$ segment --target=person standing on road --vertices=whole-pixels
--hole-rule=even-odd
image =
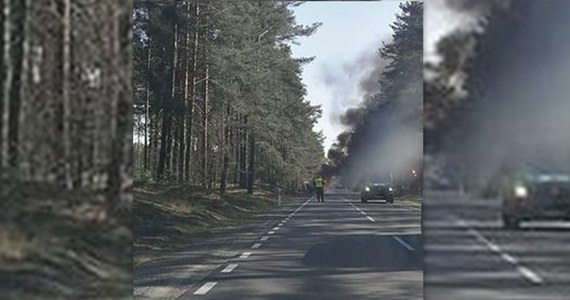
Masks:
[[[319,176],[315,179],[314,184],[316,190],[317,198],[317,202],[324,202],[324,188],[325,182],[321,176]]]

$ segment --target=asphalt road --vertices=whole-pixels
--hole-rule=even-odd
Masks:
[[[424,197],[423,214],[425,285],[424,295],[427,300],[451,299],[455,300],[468,299],[507,299],[511,300],[526,299],[531,300],[570,299],[570,227],[563,223],[523,223],[523,231],[503,230],[500,218],[500,202],[496,199],[481,199],[465,196],[455,191],[426,191]]]
[[[377,299],[394,300],[423,299],[422,243],[421,230],[421,212],[395,204],[379,203],[360,203],[358,195],[335,192],[325,195],[325,204],[308,201],[269,226],[263,234],[237,256],[221,266],[204,280],[193,285],[180,299],[246,299],[250,300],[261,299],[279,300],[290,299],[328,299]]]

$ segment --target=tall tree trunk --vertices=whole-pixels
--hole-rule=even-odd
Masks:
[[[11,17],[12,13],[11,0],[3,0],[3,59],[3,91],[2,113],[0,123],[1,132],[0,133],[0,156],[1,160],[0,163],[1,167],[6,168],[8,167],[8,156],[9,140],[8,135],[9,129],[9,121],[10,99],[13,76],[13,66],[11,56],[12,34]]]
[[[71,177],[71,110],[70,87],[71,65],[71,40],[72,36],[71,25],[72,27],[71,20],[72,6],[71,0],[65,0],[64,3],[63,26],[63,38],[62,61],[63,65],[62,76],[63,76],[62,89],[63,118],[62,122],[63,128],[62,136],[63,150],[63,173],[64,186],[69,189],[73,188],[73,183]]]
[[[255,179],[255,135],[252,131],[252,133],[250,133],[249,142],[249,155],[248,176],[248,180],[247,193],[249,194],[253,194],[253,187]]]
[[[14,153],[12,164],[15,168],[19,160],[24,162],[24,159],[20,159],[19,149],[20,141],[19,137],[21,120],[21,111],[30,105],[23,107],[25,99],[27,99],[29,86],[28,83],[29,59],[30,21],[29,19],[32,0],[24,0],[19,2],[22,4],[20,17],[18,21],[18,26],[14,29],[20,31],[21,36],[19,43],[19,53],[16,57],[16,60],[20,68],[18,78],[19,83],[14,87],[19,91],[14,96],[17,100],[13,108],[15,115],[12,121],[15,128],[14,139],[12,152]],[[30,165],[26,163],[26,176],[31,176],[30,171]]]
[[[203,184],[204,188],[209,186],[208,159],[208,150],[209,146],[208,135],[208,121],[209,115],[208,109],[209,103],[209,74],[208,55],[206,52],[205,78],[204,87],[204,98],[202,110],[203,110],[202,127],[203,127],[202,138],[202,164]]]
[[[188,24],[189,20],[186,20],[187,23],[184,30],[184,45],[182,48],[183,57],[181,60],[184,67],[183,72],[184,70],[183,87],[184,85],[182,100],[182,113],[180,114],[179,121],[180,124],[178,140],[178,171],[177,176],[180,183],[185,183],[185,158],[187,130],[187,112],[189,77],[189,68],[188,64],[189,50],[189,39]],[[186,17],[189,17],[189,4],[187,3],[183,6],[186,11]]]
[[[178,32],[178,25],[176,19],[173,22],[173,52],[172,69],[170,82],[171,88],[169,97],[166,97],[167,103],[165,103],[163,113],[163,118],[161,142],[159,161],[158,173],[157,175],[159,180],[162,179],[165,171],[165,165],[168,164],[168,171],[172,171],[172,133],[172,106],[175,98],[176,80],[176,71],[178,48],[177,40]]]
[[[220,197],[224,196],[226,191],[229,156],[231,153],[231,149],[230,145],[232,140],[232,132],[230,122],[231,109],[229,104],[227,104],[227,108],[224,125],[224,134],[223,145],[222,149],[223,157],[222,167],[220,179]]]
[[[247,126],[247,116],[244,116],[243,118],[241,134],[240,147],[240,162],[239,164],[240,188],[246,188],[248,180],[247,167],[247,144],[248,136],[244,128]]]
[[[145,108],[145,112],[144,135],[144,171],[147,172],[149,165],[149,134],[150,116],[149,112],[150,100],[150,90],[148,77],[147,75],[145,90],[146,95]],[[150,40],[148,41],[147,66],[147,72],[150,72],[151,66],[151,53]]]
[[[199,33],[195,26],[193,36],[192,67],[191,96],[185,95],[185,99],[190,102],[187,104],[186,117],[187,122],[186,131],[186,141],[187,139],[185,155],[185,178],[191,183],[192,180],[191,175],[192,146],[193,142],[193,127],[194,107],[196,99],[197,64],[197,61]],[[199,24],[200,10],[200,6],[198,2],[193,5],[195,9],[194,14],[195,15],[194,24]],[[188,69],[186,75],[187,87],[188,85]],[[187,27],[187,38],[188,40],[189,29]],[[190,9],[190,3],[188,3],[188,9]]]
[[[120,5],[114,5],[108,4],[109,12],[111,12],[109,43],[110,49],[109,53],[111,61],[110,74],[107,75],[111,77],[109,87],[111,96],[110,127],[110,152],[108,155],[110,158],[107,168],[107,190],[109,202],[109,208],[115,205],[114,201],[120,193],[121,171],[121,155],[122,151],[121,146],[121,140],[123,137],[120,133],[120,110],[122,91],[118,71],[122,62],[121,55],[120,14],[115,10]]]
[[[22,81],[25,77],[23,70],[25,64],[24,57],[25,43],[26,37],[21,38],[14,41],[16,37],[24,32],[27,6],[25,2],[21,1],[15,1],[12,4],[12,14],[13,20],[12,35],[12,59],[13,73],[9,93],[8,130],[8,163],[11,168],[16,168],[18,164],[19,154],[20,113],[22,101]]]
[[[175,156],[175,147],[177,135],[177,126],[176,112],[173,108],[172,112],[171,133],[169,138],[168,157],[169,158],[168,163],[169,167],[168,168],[169,172],[168,173],[169,179],[176,175]]]

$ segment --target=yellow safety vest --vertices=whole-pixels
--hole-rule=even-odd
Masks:
[[[315,181],[315,186],[319,188],[323,187],[323,183],[324,183],[322,178],[317,178]]]

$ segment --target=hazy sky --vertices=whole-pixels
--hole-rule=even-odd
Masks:
[[[293,45],[292,49],[295,57],[305,57],[316,56],[315,60],[303,68],[303,81],[307,89],[307,99],[313,103],[322,105],[323,116],[314,130],[323,131],[325,138],[325,152],[335,140],[338,134],[345,130],[338,120],[338,116],[342,114],[347,108],[357,106],[361,99],[363,93],[359,88],[359,78],[369,74],[374,64],[371,58],[377,56],[383,41],[389,41],[393,30],[388,26],[395,21],[395,16],[399,11],[400,1],[392,1],[346,2],[308,2],[295,9],[297,23],[307,25],[316,22],[324,23],[315,34],[309,37],[299,39],[300,45]]]
[[[429,0],[424,8],[424,58],[427,60],[437,60],[437,56],[435,54],[435,47],[438,40],[452,31],[459,28],[463,28],[475,25],[476,19],[471,15],[467,13],[462,13],[449,9],[445,4],[446,0]]]

